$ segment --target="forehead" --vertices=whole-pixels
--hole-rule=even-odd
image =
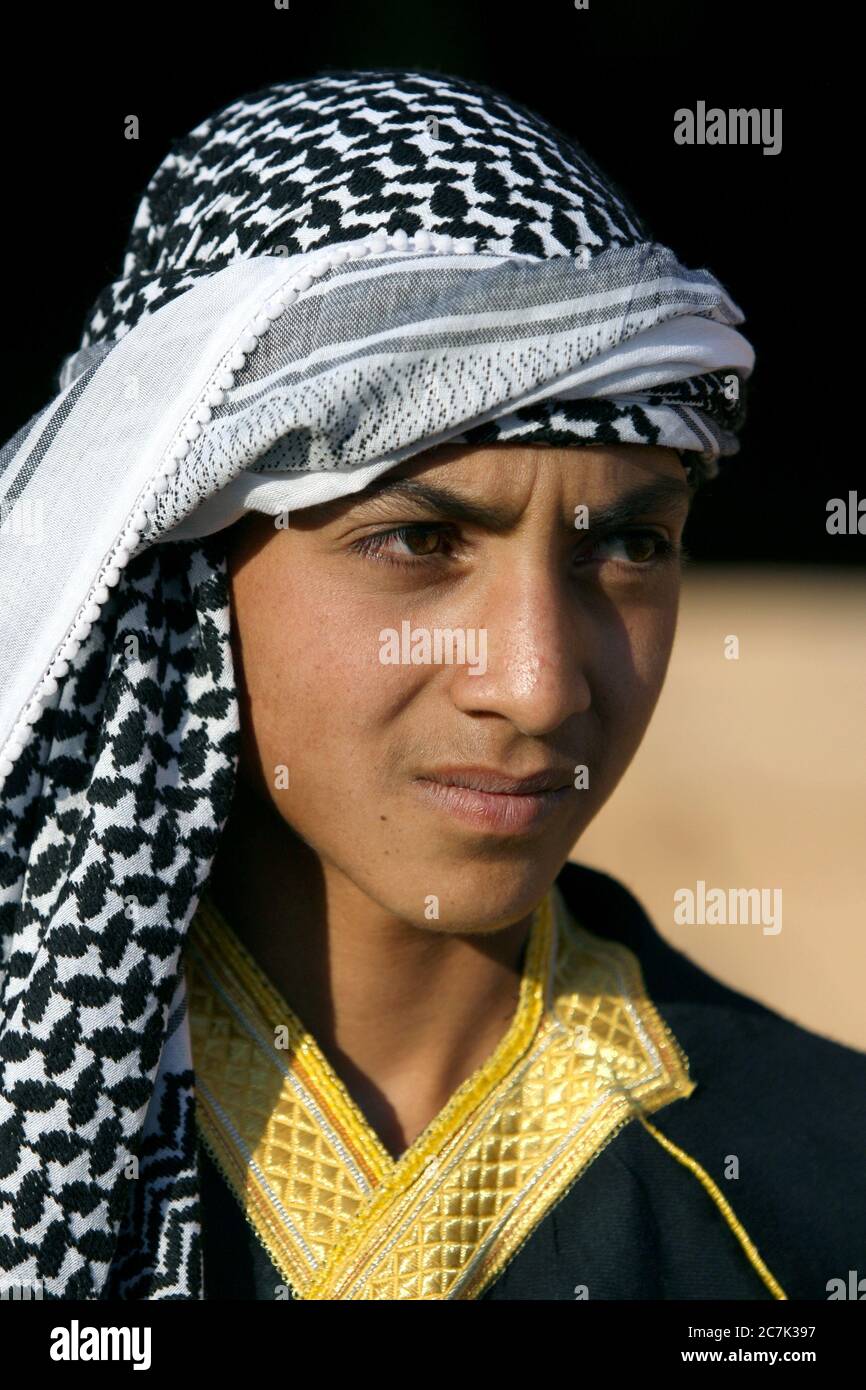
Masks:
[[[356,492],[293,513],[293,529],[303,531],[408,516],[444,518],[498,532],[510,530],[525,515],[549,518],[556,514],[568,525],[577,505],[585,505],[599,522],[627,521],[646,512],[687,513],[692,494],[683,465],[673,448],[625,445],[573,447],[503,444],[477,446],[439,445],[393,467]]]
[[[605,500],[656,483],[672,483],[668,496],[675,501],[680,492],[684,501],[689,500],[686,473],[678,454],[672,448],[622,444],[586,447],[541,445],[501,444],[484,445],[444,444],[419,454],[392,469],[356,495],[357,502],[385,495],[402,480],[452,489],[472,498],[526,505],[530,498],[588,502]]]

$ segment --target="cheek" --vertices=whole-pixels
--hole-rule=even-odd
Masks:
[[[675,598],[670,604],[651,609],[640,615],[629,626],[629,631],[633,662],[637,680],[655,700],[658,696],[667,670],[676,628],[677,612],[677,602]]]
[[[334,798],[351,794],[351,787],[369,783],[370,771],[376,769],[375,742],[405,695],[391,667],[384,668],[379,661],[380,617],[356,597],[322,582],[313,590],[289,583],[284,569],[279,588],[273,587],[267,604],[237,583],[234,603],[246,694],[242,720],[246,727],[248,756],[254,755],[264,778],[273,782],[274,768],[282,764],[289,770],[289,802],[325,793],[333,810]]]
[[[601,660],[597,663],[594,685],[596,706],[609,733],[608,746],[616,745],[623,755],[617,761],[629,761],[645,731],[663,687],[676,628],[678,600],[678,588],[668,593],[663,600],[621,613],[617,640],[606,643]]]

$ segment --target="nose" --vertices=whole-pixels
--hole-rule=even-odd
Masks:
[[[509,720],[523,735],[538,737],[552,733],[571,717],[586,712],[592,703],[587,661],[589,615],[582,612],[566,575],[560,574],[548,558],[526,557],[487,585],[474,610],[478,630],[474,650],[485,658],[454,669],[451,693],[456,706],[467,714],[497,714]]]

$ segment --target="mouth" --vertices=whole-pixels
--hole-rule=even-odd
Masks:
[[[429,806],[477,829],[513,835],[537,830],[547,819],[566,804],[573,789],[573,774],[571,770],[545,769],[521,778],[487,768],[443,768],[415,778],[412,785]]]

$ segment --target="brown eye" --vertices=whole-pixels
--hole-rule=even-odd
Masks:
[[[589,541],[586,548],[578,557],[584,562],[609,561],[626,567],[630,565],[648,569],[676,556],[677,547],[662,534],[653,530],[636,529],[617,532]]]
[[[442,539],[441,530],[433,527],[413,526],[401,529],[400,539],[414,555],[427,556],[437,553],[438,546]]]
[[[440,524],[413,523],[364,537],[355,543],[353,548],[367,558],[409,568],[416,560],[422,562],[426,559],[445,559],[450,557],[448,546],[453,540],[452,531]]]
[[[624,537],[624,547],[630,561],[634,563],[646,563],[655,557],[658,545],[658,537],[651,533],[636,533]]]

